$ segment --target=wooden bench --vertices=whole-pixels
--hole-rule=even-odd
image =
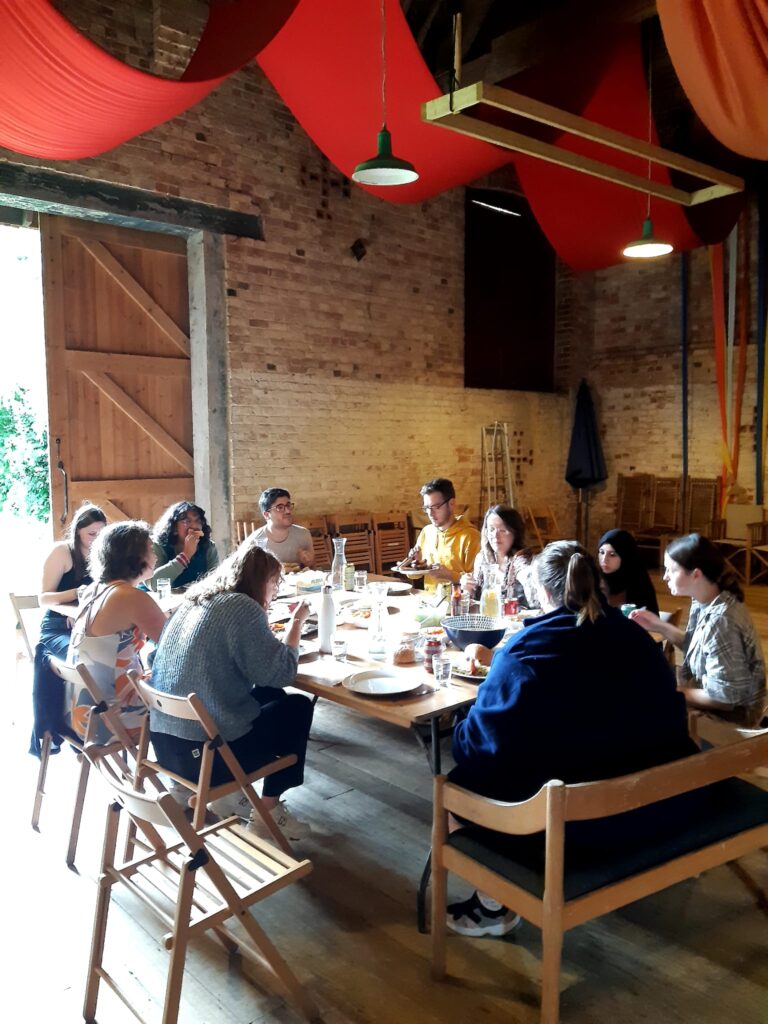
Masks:
[[[541,929],[543,946],[541,1024],[556,1024],[559,1018],[559,982],[564,931],[710,869],[731,862],[768,845],[768,793],[737,776],[748,774],[768,765],[768,728],[743,741],[617,779],[572,785],[552,780],[528,801],[512,804],[491,800],[448,783],[444,775],[435,778],[433,837],[432,974],[438,980],[445,976],[446,873],[452,872],[520,914]],[[599,841],[588,847],[574,841],[574,830],[584,829],[587,821],[603,830]],[[448,834],[448,812],[474,824]],[[750,878],[757,903],[764,907],[765,892]],[[699,791],[682,805],[659,803]],[[605,819],[623,814],[620,825]]]

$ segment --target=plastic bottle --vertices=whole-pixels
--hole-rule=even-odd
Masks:
[[[333,590],[344,590],[344,574],[346,562],[345,552],[346,538],[340,537],[333,538],[334,554],[331,570],[331,580]]]
[[[332,637],[335,627],[335,607],[333,599],[331,585],[324,584],[318,612],[318,631],[319,649],[321,653],[330,654],[332,650]]]

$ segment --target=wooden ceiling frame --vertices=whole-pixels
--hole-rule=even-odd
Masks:
[[[422,120],[459,133],[534,157],[684,206],[693,206],[745,190],[743,179],[681,155],[504,88],[482,82],[477,82],[422,104]],[[560,130],[703,180],[710,184],[691,191],[656,181],[580,154],[574,153],[516,131],[482,121],[465,113],[481,105],[489,106]]]

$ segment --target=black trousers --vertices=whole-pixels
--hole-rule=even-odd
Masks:
[[[309,698],[301,694],[286,694],[283,690],[267,687],[253,689],[253,694],[261,706],[261,712],[245,735],[228,744],[245,772],[249,773],[282,756],[294,753],[298,758],[296,764],[266,777],[263,783],[263,797],[279,797],[288,789],[298,786],[303,782],[307,743],[312,721],[314,706]],[[150,733],[157,760],[163,767],[196,781],[199,777],[204,741],[189,740],[153,731],[150,725]],[[214,760],[212,774],[212,786],[220,785],[231,780],[233,776],[217,751]]]

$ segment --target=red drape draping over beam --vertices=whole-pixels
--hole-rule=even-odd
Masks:
[[[514,159],[524,191],[539,224],[560,257],[576,270],[590,270],[615,264],[621,260],[621,249],[630,241],[640,236],[647,200],[645,194],[535,159],[521,156]],[[648,93],[643,69],[639,27],[634,27],[617,38],[604,74],[583,110],[583,117],[641,139],[648,138]],[[652,200],[652,217],[656,236],[671,242],[679,252],[701,244],[680,206],[661,200]],[[566,134],[557,140],[557,145],[570,151],[588,155],[642,176],[647,176],[647,161]],[[669,182],[668,172],[663,168],[653,167],[653,180]],[[652,139],[657,141],[654,129]]]
[[[702,121],[714,136],[733,151],[755,159],[768,160],[768,2],[764,0],[658,0],[657,5],[666,44],[676,72],[689,100]]]
[[[237,0],[233,3],[212,2],[209,20],[183,81],[170,81],[136,70],[109,56],[83,36],[45,0],[0,0],[0,145],[20,153],[49,159],[77,159],[102,153],[178,115],[206,96],[222,79],[249,60],[278,32],[295,7],[298,0]]]
[[[372,0],[303,0],[290,20],[257,60],[296,119],[328,159],[348,177],[358,163],[375,155],[376,134],[381,124],[381,28],[379,3]],[[395,203],[416,203],[471,180],[511,161],[509,152],[421,122],[421,104],[441,94],[418,49],[397,0],[386,0],[388,125],[392,134],[394,154],[413,162],[421,177],[411,185],[367,190]]]

